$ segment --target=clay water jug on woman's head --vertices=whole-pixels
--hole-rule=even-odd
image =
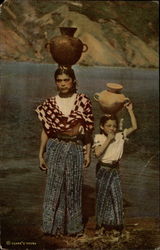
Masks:
[[[61,35],[53,38],[52,39],[49,43],[46,44],[50,46],[50,51],[53,58],[59,65],[65,65],[63,66],[71,65],[75,64],[80,58],[82,53],[83,52],[87,51],[88,48],[86,44],[83,44],[81,40],[77,38],[74,37],[74,34],[77,29],[78,28],[72,27],[60,27],[60,29]]]

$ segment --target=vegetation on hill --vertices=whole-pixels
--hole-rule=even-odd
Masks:
[[[158,4],[154,1],[81,1],[61,0],[57,1],[43,0],[7,0],[2,6],[0,24],[1,41],[0,52],[0,58],[4,60],[33,61],[47,63],[54,63],[50,53],[45,48],[45,44],[55,36],[60,34],[58,27],[61,26],[77,27],[77,31],[75,35],[88,45],[89,49],[86,53],[84,53],[78,63],[85,65],[127,66],[138,67],[158,67]]]

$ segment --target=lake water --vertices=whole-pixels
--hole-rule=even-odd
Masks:
[[[122,92],[134,102],[134,109],[138,123],[138,130],[130,138],[126,145],[122,163],[122,172],[123,186],[126,191],[126,195],[130,201],[132,196],[134,196],[133,200],[137,203],[136,208],[131,207],[128,210],[129,215],[136,216],[158,216],[158,180],[159,130],[159,80],[158,78],[159,74],[158,70],[154,70],[127,68],[89,67],[73,66],[78,80],[78,91],[85,93],[91,98],[95,120],[95,133],[98,133],[98,127],[99,119],[102,113],[98,104],[93,97],[95,93],[106,89],[106,82],[115,82],[123,84],[124,88]],[[26,63],[14,62],[1,62],[1,78],[0,83],[1,101],[0,112],[1,156],[2,170],[24,169],[29,166],[23,162],[36,161],[38,153],[41,125],[34,110],[43,100],[55,94],[56,90],[54,83],[54,71],[57,65],[47,64]],[[94,167],[96,160],[92,155],[91,170],[87,170],[86,177],[86,183],[91,186],[95,185]],[[124,126],[129,126],[129,123],[127,111],[123,110],[118,114],[124,118]],[[143,211],[139,208],[144,205],[141,201],[143,195],[149,203]],[[152,199],[152,206],[148,200],[147,199]],[[18,161],[24,164],[17,164]]]
[[[25,63],[1,63],[1,105],[0,110],[1,124],[1,143],[2,141],[1,153],[3,159],[35,157],[37,154],[37,146],[39,142],[40,123],[37,118],[34,110],[38,104],[42,102],[46,98],[56,94],[56,89],[54,83],[54,72],[56,65]],[[158,148],[159,115],[158,105],[159,101],[158,90],[159,83],[157,70],[147,70],[139,69],[119,68],[93,67],[86,67],[74,66],[74,67],[78,82],[78,89],[88,95],[92,101],[95,118],[95,132],[98,132],[98,126],[99,118],[102,113],[97,102],[93,99],[94,93],[104,90],[107,82],[115,82],[122,83],[124,87],[123,93],[133,101],[139,129],[131,139],[133,148],[131,146],[130,150],[152,152],[157,152]],[[125,117],[126,125],[128,119],[126,112],[122,112],[122,116]]]

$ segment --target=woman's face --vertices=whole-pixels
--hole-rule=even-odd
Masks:
[[[114,133],[115,134],[117,130],[117,124],[116,120],[109,120],[105,122],[104,126],[101,126],[101,128],[104,132],[105,134]]]
[[[63,73],[63,74],[58,75],[55,82],[57,86],[60,93],[64,95],[67,94],[71,93],[72,91],[73,85],[73,81],[71,77],[70,76]]]

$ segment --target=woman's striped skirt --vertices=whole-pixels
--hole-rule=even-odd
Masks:
[[[115,167],[111,165],[105,164],[105,166],[104,167],[103,163],[98,163],[97,168],[96,178],[97,184],[96,208],[96,218],[97,228],[103,227],[107,229],[122,229],[123,227],[123,203],[121,187],[118,167]]]
[[[60,141],[57,139],[49,139],[47,146],[46,155],[48,169],[47,178],[46,188],[45,192],[43,210],[43,229],[44,233],[53,235],[60,234],[75,234],[83,230],[82,217],[82,178],[83,156],[83,150],[82,145],[71,142]]]

